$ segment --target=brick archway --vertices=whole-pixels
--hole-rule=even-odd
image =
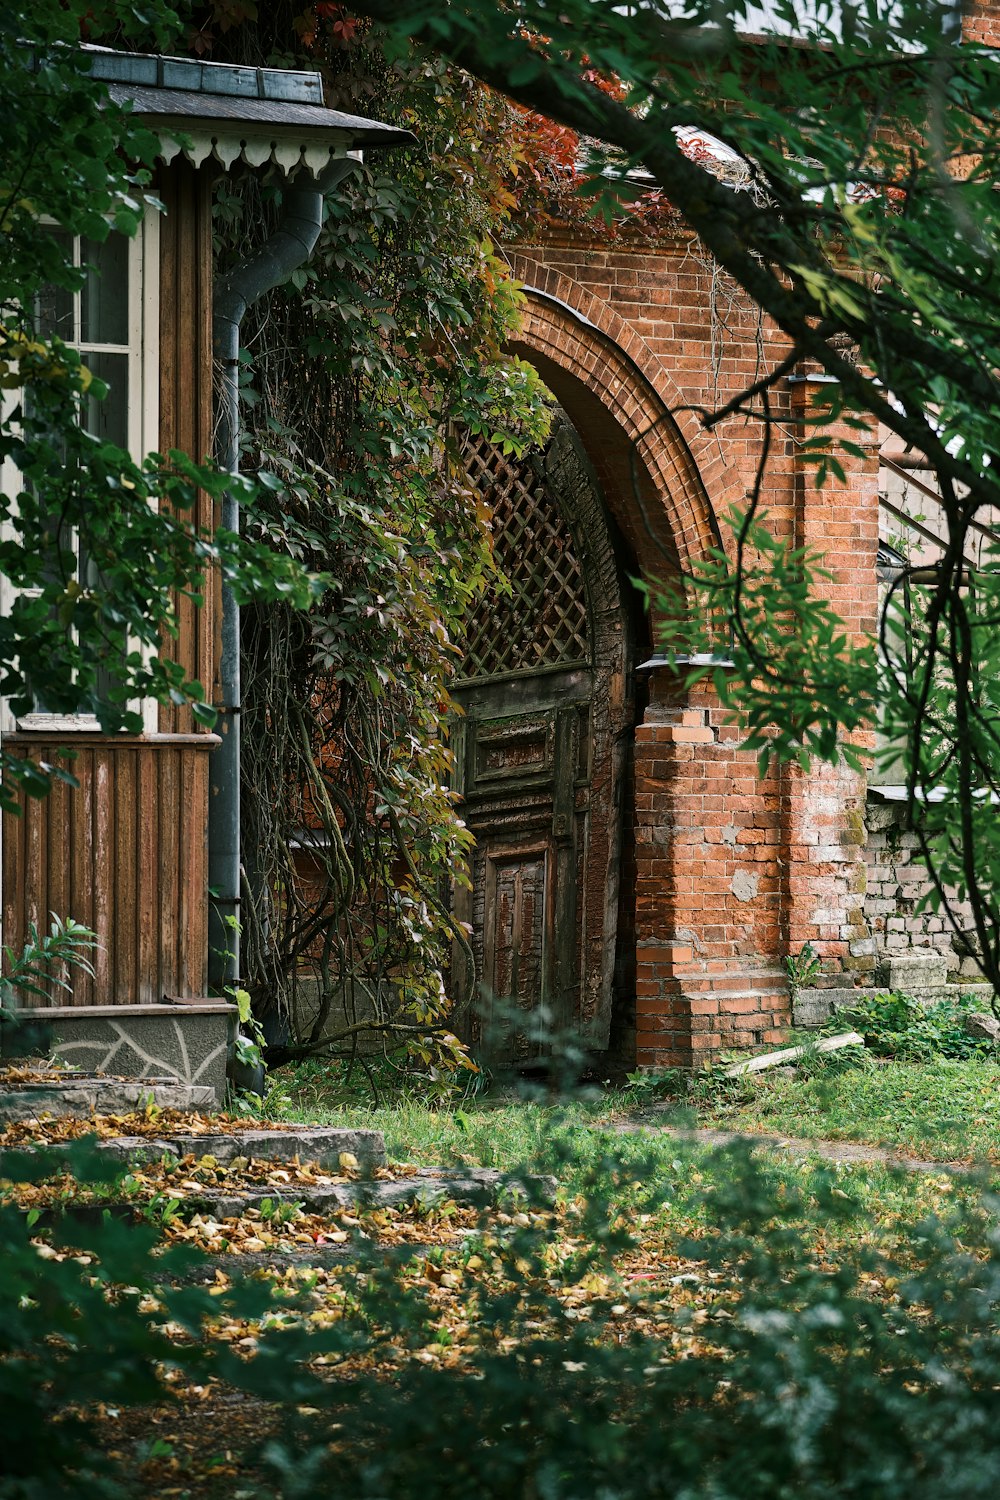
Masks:
[[[710,689],[684,690],[674,674],[658,669],[649,684],[649,703],[634,736],[634,811],[630,868],[635,944],[635,1054],[638,1062],[658,1066],[696,1063],[726,1045],[770,1042],[787,1018],[787,992],[778,962],[782,892],[775,840],[781,819],[780,783],[757,784],[755,767]],[[526,303],[522,329],[511,349],[535,365],[577,428],[603,488],[605,500],[646,581],[684,573],[722,539],[707,487],[722,506],[745,491],[745,478],[731,450],[707,436],[664,362],[608,303],[568,276],[527,256],[514,255],[511,268],[522,284]]]
[[[522,278],[526,309],[521,331],[511,348],[536,366],[576,426],[601,481],[608,506],[631,547],[645,579],[687,568],[719,541],[717,522],[687,438],[695,431],[691,413],[676,417],[672,408],[682,405],[680,392],[641,340],[611,309],[564,276],[514,256],[511,269]]]
[[[837,773],[772,772],[764,782],[707,680],[686,691],[673,672],[657,668],[634,742],[635,810],[636,1053],[641,1064],[693,1063],[727,1045],[758,1045],[776,1040],[789,1015],[783,957],[810,941],[823,958],[827,984],[869,962],[861,912],[864,884],[857,827],[864,784]],[[526,316],[514,349],[537,367],[581,433],[607,502],[645,581],[684,574],[720,540],[718,518],[745,500],[760,478],[761,434],[731,403],[760,374],[761,362],[785,356],[787,343],[745,296],[717,291],[716,282],[682,239],[648,247],[578,239],[521,246],[510,257],[511,269],[524,288]],[[829,596],[851,628],[868,628],[873,607],[878,468],[874,454],[852,458],[843,481],[816,494],[800,450],[809,377],[798,373],[773,393],[774,425],[764,499],[777,534],[840,550]],[[730,411],[708,429],[704,413]]]

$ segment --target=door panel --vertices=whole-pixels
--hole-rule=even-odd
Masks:
[[[544,846],[536,849],[494,850],[484,860],[485,913],[483,931],[483,992],[489,999],[482,1016],[483,1033],[492,1056],[512,1060],[533,1050],[530,1019],[549,986],[548,975],[550,926],[546,908],[552,888],[549,869],[550,849]],[[525,1013],[525,1028],[520,1027],[518,1011]],[[519,1049],[514,1038],[525,1038]]]

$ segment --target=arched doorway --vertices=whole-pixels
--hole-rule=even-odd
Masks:
[[[457,785],[473,836],[471,889],[456,892],[455,914],[470,925],[480,1005],[470,1033],[494,1065],[528,1064],[546,1051],[546,1035],[570,1033],[595,1053],[607,1048],[614,1000],[625,768],[634,721],[628,611],[611,528],[594,473],[569,420],[560,412],[544,452],[517,461],[482,438],[469,446],[469,477],[493,505],[496,557],[511,590],[494,589],[480,603],[469,621],[463,670],[455,695],[465,714],[453,731]]]

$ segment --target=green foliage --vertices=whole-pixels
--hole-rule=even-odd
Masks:
[[[447,726],[464,616],[493,573],[488,504],[469,485],[461,450],[466,435],[484,433],[508,452],[544,436],[548,414],[537,373],[503,351],[518,319],[518,297],[490,240],[510,206],[503,185],[510,148],[496,133],[504,109],[469,78],[418,55],[386,61],[378,34],[358,26],[347,45],[327,16],[305,24],[292,5],[278,5],[226,29],[224,57],[241,63],[282,62],[321,69],[329,104],[413,128],[420,144],[388,155],[373,152],[329,198],[317,251],[294,285],[277,292],[246,319],[245,415],[252,459],[281,475],[283,492],[256,509],[249,532],[275,552],[325,574],[329,584],[306,617],[292,608],[257,608],[244,616],[244,842],[254,894],[242,937],[244,971],[257,1013],[268,1021],[270,1063],[316,1051],[352,1056],[359,1046],[395,1056],[402,1044],[431,1085],[465,1059],[454,1032],[466,997],[448,994],[445,981],[453,945],[466,939],[450,915],[450,883],[462,877],[469,837],[456,810]],[[248,189],[239,197],[225,187],[216,204],[221,259],[243,254],[248,231],[276,212],[280,195]]]
[[[49,1001],[57,989],[72,994],[72,972],[78,969],[91,976],[94,972],[87,956],[97,945],[93,931],[70,918],[61,919],[53,914],[49,932],[39,934],[34,925],[29,925],[26,941],[19,955],[6,945],[3,950],[3,973],[0,977],[0,1022],[4,1029],[4,1051],[6,1055],[31,1054],[49,1050],[49,1031],[42,1017],[28,1018],[15,1014],[15,1006],[33,1003],[28,997]]]
[[[307,605],[317,587],[295,562],[228,535],[200,536],[185,519],[200,488],[216,497],[233,484],[229,477],[180,453],[133,455],[85,430],[108,388],[57,335],[46,337],[40,299],[82,287],[87,267],[73,265],[72,236],[100,244],[112,230],[134,236],[144,215],[161,207],[148,191],[158,138],[108,99],[107,88],[88,78],[80,33],[164,44],[179,25],[175,14],[158,0],[148,7],[41,2],[5,10],[0,26],[0,89],[4,98],[0,208],[4,252],[0,266],[0,387],[7,393],[0,426],[0,460],[6,467],[0,505],[0,568],[11,592],[0,631],[0,693],[18,716],[41,707],[54,714],[93,714],[106,731],[142,729],[137,700],[194,704],[197,718],[212,722],[203,686],[159,654],[163,636],[174,632],[175,598],[200,595],[207,571],[220,566],[244,599],[270,597]],[[3,751],[0,806],[12,807],[17,791],[43,796],[55,775],[72,782],[71,774]],[[236,487],[243,503],[252,504],[259,486],[242,480]],[[63,233],[40,228],[40,217]]]
[[[169,1400],[168,1372],[184,1371],[192,1378],[206,1379],[213,1365],[227,1369],[236,1364],[220,1349],[214,1356],[200,1338],[204,1326],[224,1308],[204,1287],[169,1285],[169,1278],[186,1278],[197,1258],[184,1249],[155,1253],[161,1231],[157,1223],[133,1224],[112,1216],[50,1215],[46,1229],[16,1205],[11,1188],[38,1181],[53,1171],[69,1171],[75,1184],[106,1187],[116,1169],[87,1142],[79,1142],[67,1154],[5,1151],[0,1199],[0,1248],[4,1269],[0,1306],[0,1396],[5,1414],[0,1496],[5,1500],[107,1500],[125,1493],[119,1464],[108,1455],[97,1412],[101,1402],[113,1408]],[[262,1315],[270,1301],[266,1290],[243,1288],[228,1305],[234,1316]],[[170,1204],[163,1204],[151,1216],[164,1222],[170,1215]]]
[[[945,999],[926,1005],[897,991],[877,994],[839,1011],[826,1030],[843,1030],[846,1026],[856,1030],[864,1036],[866,1048],[878,1056],[914,1060],[929,1060],[935,1057],[961,1059],[976,1057],[995,1058],[997,1049],[988,1039],[970,1036],[962,1026],[963,1017],[980,1011],[981,1007],[967,996],[955,1001]]]
[[[675,660],[690,684],[705,678],[706,666],[685,666],[689,655],[710,656],[720,663],[709,669],[720,700],[747,729],[746,748],[757,752],[762,775],[773,757],[808,767],[812,758],[835,761],[840,757],[860,769],[861,752],[842,736],[869,727],[875,718],[879,682],[875,644],[856,645],[822,592],[829,575],[816,551],[790,547],[768,530],[766,513],[732,510],[724,520],[732,538],[729,549],[714,548],[706,559],[695,562],[687,584],[702,608],[690,611],[676,591],[659,594],[656,600],[664,620],[660,636],[665,657]]]
[[[965,554],[970,551],[964,527],[955,544],[962,549],[953,568],[946,558],[929,583],[902,573],[892,588],[882,618],[881,726],[886,740],[885,761],[899,760],[912,800],[912,822],[922,860],[932,874],[932,884],[921,907],[946,912],[965,906],[953,923],[965,946],[978,954],[985,975],[993,982],[1000,955],[1000,937],[996,929],[1000,860],[991,808],[997,794],[998,707],[997,678],[1000,667],[995,626],[1000,599],[1000,550],[993,542],[983,547],[978,568],[970,566]]]
[[[0,1007],[8,1009],[25,993],[46,1000],[51,999],[53,987],[71,991],[71,969],[79,969],[92,976],[93,971],[87,956],[97,945],[93,931],[71,918],[61,919],[53,914],[50,931],[40,934],[33,924],[29,926],[27,939],[21,953],[16,955],[10,947],[4,947],[4,971],[0,981]]]
[[[0,60],[6,104],[3,124],[4,160],[0,175],[0,212],[5,250],[0,265],[0,305],[16,327],[42,287],[54,285],[70,289],[80,286],[83,272],[67,263],[65,248],[56,237],[39,233],[38,216],[42,213],[72,233],[103,241],[112,227],[134,234],[144,212],[157,140],[150,130],[114,107],[106,107],[107,90],[87,77],[85,59],[77,52],[84,15],[95,33],[131,41],[150,30],[164,43],[173,32],[177,16],[160,0],[139,7],[117,1],[85,7],[40,0],[38,4],[5,6],[0,23]]]
[[[241,987],[227,990],[228,997],[237,1007],[239,1027],[236,1038],[234,1054],[236,1063],[242,1068],[256,1069],[262,1066],[264,1049],[266,1040],[261,1024],[253,1014],[250,992]]]

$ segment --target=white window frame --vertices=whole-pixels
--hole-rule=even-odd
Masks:
[[[135,235],[128,239],[128,286],[129,314],[127,330],[128,375],[127,444],[130,455],[139,462],[149,452],[159,450],[159,213],[149,209]],[[102,733],[98,719],[92,714],[57,714],[37,711],[15,718],[7,699],[0,701],[0,732],[43,732]],[[157,732],[159,705],[155,699],[129,700],[128,709],[141,713],[143,734]],[[8,580],[0,575],[0,613],[7,613],[14,590]],[[80,355],[85,363],[89,355],[102,352],[121,353],[123,345],[91,345]],[[3,467],[4,489],[18,486],[16,469],[8,461]],[[74,238],[74,257],[80,262],[80,236]],[[80,330],[75,318],[73,343],[77,344]],[[17,392],[8,397],[11,405],[17,402]],[[80,304],[78,291],[73,305],[78,309]]]

